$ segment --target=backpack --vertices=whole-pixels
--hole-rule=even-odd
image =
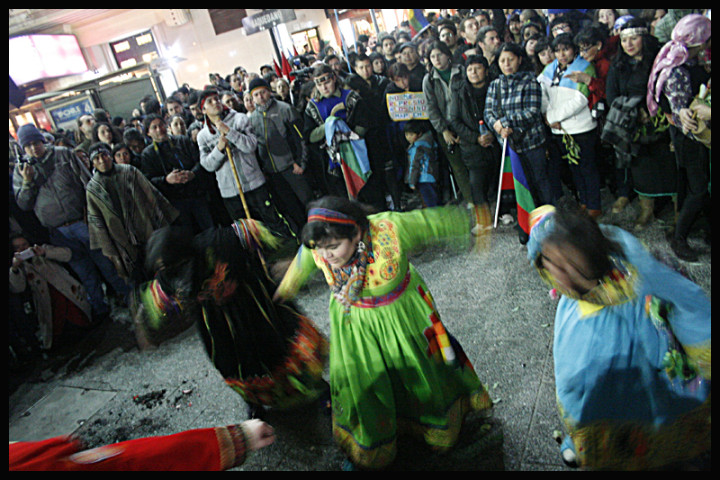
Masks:
[[[614,100],[606,117],[601,135],[601,140],[612,145],[616,153],[617,160],[616,165],[617,168],[624,168],[628,166],[632,156],[637,154],[640,145],[632,144],[638,129],[638,119],[639,111],[638,107],[643,100],[643,96],[619,96]]]

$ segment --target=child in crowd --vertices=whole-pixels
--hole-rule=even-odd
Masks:
[[[436,181],[438,169],[437,146],[427,123],[419,120],[414,120],[407,122],[404,128],[405,137],[409,144],[407,152],[408,158],[408,167],[405,181],[412,190],[418,189],[425,207],[433,207],[438,205],[438,197],[436,189]]]

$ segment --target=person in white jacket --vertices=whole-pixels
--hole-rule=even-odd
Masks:
[[[564,161],[569,162],[572,178],[581,205],[585,207],[591,216],[596,218],[601,215],[600,176],[596,163],[597,123],[591,112],[590,92],[587,84],[578,82],[577,73],[584,73],[594,78],[596,73],[593,65],[578,55],[578,48],[569,34],[563,34],[553,39],[552,46],[556,58],[552,63],[548,64],[538,78],[543,94],[541,110],[552,133],[549,144],[551,177],[556,198],[562,197],[562,189],[560,180]]]

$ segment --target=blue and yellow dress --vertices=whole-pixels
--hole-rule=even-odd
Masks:
[[[370,226],[363,239],[367,261],[359,278],[341,278],[344,274],[354,276],[353,259],[344,271],[332,269],[316,251],[302,247],[277,291],[284,298],[292,298],[313,272],[320,268],[333,292],[330,299],[330,380],[332,400],[334,437],[353,463],[365,468],[382,468],[392,462],[396,453],[396,435],[401,432],[417,434],[436,449],[448,449],[456,442],[465,415],[470,411],[491,409],[491,399],[459,344],[445,329],[427,285],[408,260],[407,254],[416,248],[444,241],[467,241],[470,237],[471,220],[467,209],[456,207],[440,207],[403,213],[385,212],[368,217]],[[349,299],[346,294],[355,281],[359,294]]]
[[[553,228],[551,213],[538,221],[538,209],[533,214],[533,227],[528,245],[529,257],[544,280],[562,293],[557,310],[554,329],[554,351],[556,394],[559,411],[568,434],[561,449],[573,449],[580,467],[596,469],[652,469],[692,459],[711,449],[711,302],[700,287],[656,260],[634,236],[616,227],[601,224],[603,235],[623,246],[623,257],[612,258],[615,267],[597,286],[581,297],[563,291],[537,260],[544,240]]]

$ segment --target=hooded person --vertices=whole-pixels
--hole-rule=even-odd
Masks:
[[[711,38],[711,21],[705,16],[698,14],[692,14],[684,17],[678,22],[672,32],[672,39],[662,47],[655,58],[648,83],[647,103],[650,114],[654,116],[658,109],[663,88],[673,69],[686,63],[690,58],[690,49],[701,46]]]

